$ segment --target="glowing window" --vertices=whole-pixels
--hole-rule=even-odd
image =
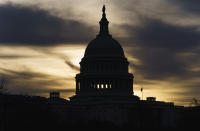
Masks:
[[[97,84],[97,88],[99,89],[99,84]]]
[[[106,83],[106,88],[108,88],[108,85]]]

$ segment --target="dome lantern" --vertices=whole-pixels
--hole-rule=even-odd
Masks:
[[[106,12],[105,4],[102,9],[102,13],[103,12],[101,21],[99,22],[100,26],[100,30],[99,35],[102,36],[100,35],[105,35],[109,36],[109,31],[108,27],[109,21],[107,20],[105,10]]]

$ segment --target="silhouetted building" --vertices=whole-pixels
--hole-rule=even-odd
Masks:
[[[50,92],[50,99],[59,99],[60,97],[60,92]]]
[[[103,12],[102,18],[99,23],[100,25],[100,31],[96,38],[89,43],[85,51],[84,57],[82,59],[80,63],[80,73],[76,75],[76,96],[71,97],[71,101],[75,101],[79,100],[82,101],[86,98],[96,99],[107,98],[111,99],[121,98],[125,99],[138,100],[139,98],[133,95],[133,81],[134,75],[128,72],[128,67],[129,63],[125,57],[123,49],[119,43],[109,34],[109,30],[108,25],[109,23],[106,17],[105,5],[102,10]]]
[[[133,74],[129,73],[128,68],[129,63],[120,44],[110,35],[108,25],[109,23],[106,17],[105,6],[102,8],[103,14],[101,19],[99,23],[100,25],[100,30],[98,35],[88,45],[85,51],[84,57],[81,59],[80,66],[80,73],[76,75],[76,95],[70,97],[70,104],[74,106],[72,106],[73,113],[71,114],[76,114],[74,118],[81,119],[85,122],[98,121],[111,123],[115,125],[130,125],[137,128],[146,127],[173,127],[177,126],[178,121],[180,117],[180,113],[175,110],[179,110],[179,107],[175,107],[173,103],[169,103],[156,101],[156,98],[150,97],[145,101],[134,95],[133,88]]]
[[[147,97],[147,101],[156,101],[156,97]]]

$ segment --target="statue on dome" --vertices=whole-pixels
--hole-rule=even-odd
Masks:
[[[105,9],[106,11],[105,5],[103,5],[102,11],[105,15]]]

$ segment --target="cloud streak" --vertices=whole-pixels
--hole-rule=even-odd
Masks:
[[[6,79],[7,80],[6,87],[8,93],[21,94],[37,95],[43,93],[47,94],[51,91],[55,91],[53,90],[60,91],[66,93],[71,93],[71,94],[75,91],[72,89],[62,89],[63,83],[60,81],[71,81],[75,79],[69,78],[65,78],[65,79],[42,73],[30,71],[29,70],[21,71],[16,71],[8,69],[2,68],[0,68],[0,75],[1,77]],[[54,88],[52,89],[53,86],[58,88]],[[60,89],[59,87],[60,85]]]
[[[80,71],[79,67],[75,65],[70,61],[67,61],[66,59],[65,63],[74,70],[76,71]]]

